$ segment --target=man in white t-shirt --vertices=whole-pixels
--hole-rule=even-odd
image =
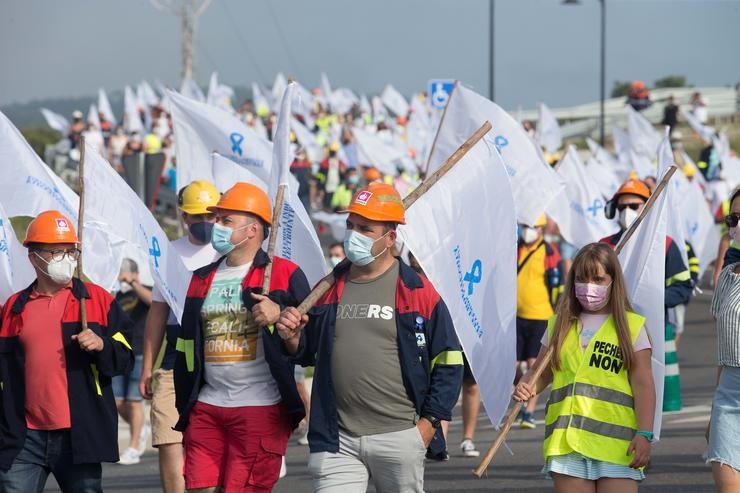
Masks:
[[[218,261],[194,271],[190,283],[181,325],[177,337],[174,376],[177,409],[180,416],[175,429],[184,432],[185,480],[187,490],[270,491],[278,479],[288,440],[293,430],[306,415],[294,378],[294,366],[284,354],[280,337],[274,327],[282,308],[299,304],[309,293],[308,283],[301,269],[291,261],[275,256],[271,260],[261,248],[272,221],[270,200],[264,191],[251,184],[239,182],[223,194],[216,207],[208,208],[218,216],[210,243],[222,256]],[[266,266],[272,263],[269,293],[261,294]]]
[[[182,433],[173,430],[178,418],[175,400],[173,372],[176,349],[176,335],[178,324],[159,290],[155,287],[152,293],[152,303],[146,320],[143,350],[143,366],[139,387],[142,396],[152,400],[151,410],[152,444],[159,452],[160,477],[164,493],[184,493]],[[188,234],[171,243],[191,272],[211,263],[220,256],[211,245],[211,232],[217,216],[207,208],[217,204],[221,193],[208,181],[197,180],[182,189],[178,197],[178,206],[182,214],[182,220],[188,230]],[[165,340],[164,353],[159,367],[155,370],[155,361]]]

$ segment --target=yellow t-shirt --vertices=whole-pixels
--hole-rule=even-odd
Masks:
[[[545,280],[545,266],[546,248],[543,242],[539,241],[530,246],[524,245],[520,247],[518,262],[519,266],[532,250],[537,249],[527,261],[523,268],[519,271],[517,279],[517,317],[532,320],[547,320],[554,314]]]

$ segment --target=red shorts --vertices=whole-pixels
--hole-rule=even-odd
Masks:
[[[189,423],[183,435],[183,443],[185,455],[184,473],[187,490],[220,486],[227,492],[270,492],[278,479],[282,461],[292,429],[290,418],[280,403],[274,405],[228,408],[197,402],[190,413]]]

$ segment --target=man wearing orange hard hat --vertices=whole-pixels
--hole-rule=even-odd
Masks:
[[[299,364],[315,366],[309,434],[310,457],[309,464],[315,491],[365,491],[371,477],[378,491],[423,492],[424,461],[428,446],[433,454],[442,453],[446,447],[440,425],[443,420],[449,421],[461,388],[463,369],[462,352],[447,308],[429,281],[393,255],[397,225],[406,223],[403,202],[393,186],[375,182],[357,193],[349,206],[344,247],[349,261],[334,268],[335,283],[306,317],[293,308],[283,309],[277,328],[284,340],[285,348]]]
[[[272,260],[272,273],[269,293],[260,294],[266,265],[271,261],[260,246],[268,236],[272,218],[271,203],[266,193],[254,185],[238,182],[223,194],[217,204],[208,208],[217,218],[211,236],[211,245],[221,256],[218,260],[194,272],[189,287],[180,329],[176,343],[177,353],[174,365],[176,400],[179,418],[175,428],[184,433],[185,464],[184,471],[187,490],[220,488],[226,491],[270,491],[278,479],[289,436],[305,415],[304,406],[296,387],[293,364],[284,355],[281,341],[274,325],[283,306],[296,306],[308,295],[309,287],[304,272],[291,261],[275,256]]]
[[[651,194],[649,187],[638,179],[629,179],[618,189],[614,196],[605,206],[605,214],[608,219],[612,219],[618,215],[620,230],[609,237],[603,238],[600,242],[606,243],[615,248],[628,228],[639,216]],[[670,236],[666,236],[665,273],[665,309],[672,308],[689,302],[693,289],[689,267],[684,262],[679,248],[683,248],[683,245],[679,247]]]
[[[119,461],[117,412],[111,385],[111,377],[123,374],[133,367],[134,356],[126,337],[130,322],[109,292],[97,285],[83,282],[73,276],[80,253],[79,240],[70,219],[58,211],[50,210],[41,213],[29,224],[23,245],[28,248],[28,257],[38,277],[29,287],[10,296],[2,311],[0,333],[0,380],[2,387],[0,418],[0,491],[36,491],[42,488],[50,471],[64,491],[102,492],[101,463]],[[87,328],[83,330],[80,314],[80,299],[86,300]]]

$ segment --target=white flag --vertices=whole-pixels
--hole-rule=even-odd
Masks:
[[[216,107],[188,99],[172,91],[166,91],[170,102],[170,111],[172,115],[176,142],[177,172],[177,186],[178,190],[195,180],[202,179],[214,182],[211,168],[211,153],[215,151],[246,166],[264,181],[269,181],[272,158],[272,144],[247,126],[235,116]]]
[[[145,81],[141,81],[137,87],[137,95],[142,102],[148,106],[153,106],[157,104],[159,100],[154,90],[149,83]]]
[[[253,82],[251,85],[252,93],[252,97],[254,108],[256,115],[261,116],[265,116],[269,114],[270,110],[270,106],[269,102],[262,92],[258,84]]]
[[[208,104],[210,104],[229,112],[233,112],[233,108],[231,102],[234,96],[234,92],[232,88],[226,85],[220,84],[218,81],[218,76],[216,72],[213,72],[210,77],[208,91],[206,100]]]
[[[692,129],[707,143],[711,143],[714,136],[716,132],[715,129],[701,122],[692,112],[680,109],[680,113]]]
[[[409,108],[409,104],[401,93],[390,84],[385,86],[385,87],[381,95],[381,99],[384,105],[397,116],[406,116]]]
[[[550,203],[563,188],[563,184],[549,165],[542,160],[539,150],[522,127],[512,117],[496,104],[459,83],[450,97],[444,118],[439,128],[436,143],[431,155],[427,174],[431,174],[468,138],[486,121],[490,121],[494,128],[484,137],[494,144],[505,163],[510,179],[516,205],[518,218],[521,223],[532,225],[546,209]]]
[[[165,233],[150,211],[123,179],[97,151],[94,147],[87,145],[84,178],[85,182],[91,185],[85,187],[85,198],[87,207],[95,212],[94,221],[99,229],[107,232],[111,238],[136,246],[141,253],[148,258],[155,284],[179,321],[181,320],[186,295],[191,275],[177,252],[171,245]],[[83,241],[87,245],[90,229],[85,227]],[[85,256],[86,261],[94,255]],[[123,256],[123,248],[119,254]]]
[[[684,178],[679,168],[669,183],[664,192],[666,196],[666,203],[670,214],[667,214],[666,231],[667,235],[673,239],[681,254],[684,265],[689,266],[687,254],[685,246],[686,240],[686,231],[679,200],[685,199],[676,193],[681,185],[680,179]],[[660,180],[668,172],[671,166],[675,166],[675,162],[670,142],[668,130],[666,126],[664,138],[661,143],[658,150],[658,175]]]
[[[294,89],[294,83],[288,83],[280,101],[279,111],[276,124],[273,130],[273,155],[270,179],[270,187],[273,204],[275,203],[275,195],[279,186],[289,186],[290,166],[294,157],[291,151],[290,138],[290,122],[292,118],[291,106]],[[297,188],[293,191],[297,193]]]
[[[193,78],[189,76],[185,76],[181,82],[180,93],[184,96],[199,102],[204,102],[206,99],[201,89],[193,79]]]
[[[282,72],[278,72],[274,81],[271,92],[273,100],[279,101],[287,86],[287,80]]]
[[[660,134],[644,116],[628,105],[627,107],[628,123],[628,131],[632,148],[637,153],[652,159],[656,154],[662,138]]]
[[[373,134],[359,127],[354,127],[352,130],[357,146],[359,163],[368,166],[373,166],[386,175],[394,176],[398,174],[397,167],[407,168],[406,159],[406,154],[385,142],[375,134]]]
[[[90,106],[87,116],[87,123],[94,125],[96,129],[101,130],[101,124],[98,111],[96,106],[93,102]]]
[[[400,227],[400,236],[412,252],[448,307],[456,331],[479,387],[486,411],[492,423],[498,425],[509,404],[516,360],[516,268],[517,242],[515,206],[505,165],[493,146],[481,140],[463,157],[459,163],[412,206],[406,212],[407,225]],[[481,224],[493,226],[481,228]]]
[[[320,75],[320,85],[321,97],[323,104],[325,108],[333,110],[333,92],[327,75],[323,71]]]
[[[359,102],[359,98],[348,88],[337,88],[332,95],[332,111],[338,114],[342,114],[350,112],[353,106]]]
[[[322,250],[314,227],[309,216],[296,193],[297,187],[292,185],[286,192],[280,223],[280,230],[277,238],[275,254],[279,256],[290,260],[300,266],[312,286],[326,275],[326,266]],[[223,192],[239,181],[250,183],[260,188],[270,195],[267,183],[247,168],[215,152],[212,157],[213,161],[213,171],[217,188]]]
[[[111,125],[113,127],[117,126],[117,121],[111,107],[109,100],[105,91],[103,88],[100,88],[98,92],[98,102],[97,106],[99,111]]]
[[[601,165],[605,172],[612,176],[611,180],[617,182],[613,184],[605,183],[600,185],[606,197],[611,197],[618,187],[620,183],[627,179],[631,169],[619,160],[619,158],[614,156],[600,145],[591,139],[587,137],[586,141],[593,158]],[[604,192],[606,190],[609,192]]]
[[[0,305],[4,304],[11,295],[29,286],[36,278],[35,272],[28,258],[27,251],[18,240],[9,219],[1,204],[0,206]]]
[[[614,222],[607,219],[604,214],[605,200],[596,184],[587,173],[575,147],[570,146],[566,154],[559,163],[557,172],[563,179],[565,187],[561,194],[561,198],[553,201],[549,213],[557,222],[560,232],[567,242],[579,248],[615,233],[619,228]]]
[[[129,86],[125,86],[124,93],[124,113],[123,117],[124,125],[124,130],[128,133],[136,132],[143,135],[144,133],[144,128],[138,109],[138,100],[133,91]]]
[[[67,119],[62,115],[45,108],[41,108],[40,110],[46,121],[49,126],[50,127],[66,136],[68,132],[69,127],[69,123]]]
[[[628,159],[641,181],[650,176],[655,177],[657,176],[657,170],[651,158],[643,154],[637,152],[633,149],[630,149],[627,153]]]
[[[554,115],[551,111],[544,103],[540,103],[539,108],[539,114],[537,126],[537,142],[549,153],[554,154],[562,145],[562,137],[559,125]]]
[[[664,342],[665,336],[664,306],[665,290],[665,261],[666,247],[667,197],[662,193],[619,256],[627,285],[628,293],[636,312],[646,317],[646,327],[652,343],[652,367],[656,393],[656,404],[654,424],[652,430],[657,439],[660,434],[662,419],[662,410],[665,367],[664,362],[665,346]]]
[[[318,143],[314,134],[310,131],[294,117],[290,121],[291,129],[295,134],[296,139],[300,146],[304,148],[310,161],[315,162],[320,162],[324,156],[324,150]]]

